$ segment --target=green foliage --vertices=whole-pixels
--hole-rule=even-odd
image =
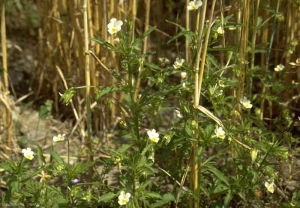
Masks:
[[[120,57],[120,70],[109,69],[111,74],[118,82],[116,86],[97,86],[95,100],[102,101],[115,102],[122,113],[123,128],[112,131],[124,143],[113,149],[109,149],[110,157],[92,162],[79,161],[71,165],[52,147],[50,154],[50,161],[46,161],[42,148],[37,146],[38,167],[32,167],[30,161],[24,158],[17,163],[10,160],[0,164],[8,190],[2,198],[4,202],[26,203],[31,202],[46,207],[117,207],[122,192],[131,194],[125,205],[130,208],[147,207],[153,208],[158,207],[188,207],[190,200],[198,199],[203,207],[236,207],[242,204],[246,207],[252,205],[263,207],[263,200],[259,199],[258,193],[264,193],[267,197],[264,201],[271,201],[275,198],[268,192],[265,182],[278,184],[282,177],[278,175],[277,161],[289,159],[289,150],[283,142],[290,143],[296,139],[292,138],[290,130],[294,123],[290,110],[281,105],[280,93],[291,87],[283,84],[280,76],[275,76],[273,71],[261,71],[260,66],[254,66],[244,73],[240,65],[247,65],[248,61],[242,59],[237,45],[218,46],[221,38],[217,31],[220,26],[240,28],[244,25],[229,21],[234,16],[230,15],[222,20],[216,19],[212,28],[206,59],[201,96],[201,105],[195,107],[191,101],[194,96],[196,71],[197,33],[174,23],[180,29],[179,33],[170,38],[168,42],[170,44],[182,37],[186,38],[191,46],[191,59],[178,68],[171,66],[166,62],[162,65],[148,61],[148,57],[154,55],[154,52],[142,53],[142,45],[145,38],[157,29],[152,27],[138,38],[134,38],[132,21],[128,21],[125,29],[116,34],[120,41],[116,45],[100,39],[91,38],[95,43],[100,44]],[[280,118],[268,123],[260,118],[263,109],[262,105],[263,101],[275,104],[280,108]],[[52,103],[48,101],[40,109],[40,119],[47,119],[51,114]],[[268,90],[262,94],[255,92],[249,82],[255,79],[259,80]],[[77,88],[67,90],[61,97],[61,101],[66,105],[71,102]],[[104,177],[117,168],[117,184],[109,185],[104,182]],[[299,203],[299,193],[294,193],[291,200],[276,200],[283,207]],[[195,190],[191,189],[194,178],[190,174],[194,167],[190,167],[192,159],[197,166],[198,186]],[[249,44],[248,51],[256,54],[268,52],[266,45],[255,49]],[[251,104],[248,108],[237,95],[242,91]],[[183,71],[188,74],[177,82],[171,80]],[[119,103],[112,93],[122,93],[124,100]],[[103,165],[103,170],[90,175],[90,170],[96,170],[98,165]],[[53,184],[49,182],[45,174],[60,181]],[[258,30],[266,23],[258,17]],[[85,179],[74,185],[72,179]],[[172,115],[170,120],[164,121],[170,111]],[[295,50],[296,45],[294,41],[293,46],[289,46],[289,50]],[[221,126],[224,137],[220,136],[218,130]],[[243,76],[247,77],[244,84],[239,79]],[[150,135],[154,129],[160,135]],[[208,28],[207,22],[204,24],[204,33]],[[195,152],[191,147],[192,143],[196,146]],[[249,85],[250,90],[244,90],[244,87]],[[219,57],[221,53],[223,58],[222,64]],[[270,13],[275,11],[266,8]],[[142,84],[137,88],[139,80]]]
[[[53,102],[51,100],[47,100],[44,105],[41,106],[39,112],[39,119],[44,120],[51,117],[52,113],[52,108]]]
[[[76,92],[74,89],[69,89],[63,94],[61,94],[61,96],[60,100],[63,104],[68,105],[71,101]]]

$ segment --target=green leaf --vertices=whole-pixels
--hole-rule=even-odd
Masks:
[[[203,184],[200,184],[200,191],[201,189],[203,193],[207,196],[209,196],[209,192],[206,187],[203,186]]]
[[[105,203],[109,201],[114,198],[116,194],[115,194],[111,192],[107,193],[101,196],[98,200],[98,202],[105,202]]]
[[[111,50],[115,50],[116,48],[111,44],[104,40],[99,39],[95,38],[90,38],[90,40],[94,41],[109,48]]]
[[[232,195],[231,191],[229,191],[225,198],[224,202],[224,206],[227,207],[231,201],[233,196]]]
[[[156,30],[156,27],[152,27],[148,29],[140,38],[143,39],[155,30]]]
[[[147,153],[152,146],[152,144],[148,144],[143,150],[141,154],[143,156]]]
[[[43,151],[39,145],[37,145],[37,151],[38,155],[39,165],[42,166],[45,164],[46,164],[44,154],[43,156]]]
[[[192,43],[194,38],[193,38],[195,34],[193,31],[187,30],[184,29],[184,30],[180,32],[176,35],[171,38],[167,43],[168,44],[178,38],[182,36],[184,36],[188,39],[189,43]]]
[[[154,64],[150,62],[144,61],[144,65],[150,68],[150,69],[154,69],[158,71],[163,71],[164,69],[155,64]]]
[[[161,207],[166,204],[172,201],[175,201],[175,198],[173,194],[167,193],[169,194],[164,194],[162,198],[163,199],[156,202],[150,206],[152,208]]]
[[[83,173],[88,171],[94,164],[94,162],[89,162],[85,163],[81,162],[76,163],[74,166],[71,167],[70,174],[70,178],[75,178],[79,175]]]
[[[214,167],[212,166],[208,163],[205,164],[207,165],[203,166],[209,171],[213,173],[219,180],[223,182],[229,187],[230,185],[228,179],[224,174]]]
[[[17,169],[17,166],[13,161],[9,160],[4,163],[0,163],[0,169],[2,169],[6,171],[8,171],[12,173],[13,172]]]
[[[75,94],[76,92],[76,91],[72,89],[68,89],[62,94],[60,94],[61,96],[60,100],[63,104],[68,105],[71,101],[71,100]]]
[[[44,120],[50,117],[51,117],[52,107],[53,101],[49,100],[47,100],[44,105],[41,106],[38,113],[39,117],[39,119]]]
[[[52,158],[57,162],[61,164],[65,163],[64,162],[63,160],[58,153],[54,150],[52,150],[51,155]]]
[[[161,195],[155,192],[147,192],[143,195],[146,197],[153,198],[162,199]]]
[[[101,89],[97,89],[96,92],[96,100],[100,100],[101,98],[102,97],[107,94],[118,90],[118,88],[113,86],[108,86],[110,87],[104,87]]]

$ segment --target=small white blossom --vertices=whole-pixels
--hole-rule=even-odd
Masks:
[[[187,73],[185,72],[181,72],[181,78],[184,79],[187,77]]]
[[[242,97],[244,98],[240,99],[240,103],[246,108],[248,109],[252,108],[253,105],[251,104],[250,99],[249,101],[246,97]]]
[[[119,205],[126,205],[128,203],[131,196],[131,194],[130,193],[126,193],[126,195],[124,191],[121,191],[120,196],[119,194],[118,201]]]
[[[282,71],[285,67],[284,65],[280,64],[278,65],[274,68],[274,71],[278,72]]]
[[[219,26],[217,30],[217,32],[219,35],[223,35],[224,33],[224,28],[223,30],[222,26]]]
[[[176,117],[180,119],[184,117],[183,116],[179,110],[175,109],[175,111]]]
[[[115,19],[117,18],[113,18],[109,21],[111,22],[107,25],[108,31],[110,34],[114,34],[120,31],[121,29],[122,24],[123,26],[123,22],[120,20]]]
[[[174,68],[177,69],[181,68],[185,60],[183,59],[176,58],[176,60],[173,65]]]
[[[157,143],[159,140],[159,134],[155,131],[157,130],[153,129],[148,131],[147,132],[147,133],[149,137],[149,139],[153,142]]]
[[[71,180],[73,184],[79,183],[80,181],[80,179],[76,178]]]
[[[159,59],[159,63],[160,62],[163,64],[169,64],[170,62],[171,61],[167,58],[165,57],[160,57]]]
[[[187,9],[191,11],[192,10],[197,10],[201,5],[202,7],[202,1],[200,0],[192,0],[194,1],[190,1],[187,7]]]
[[[270,193],[274,193],[275,186],[274,181],[268,181],[264,183],[265,186]]]
[[[34,156],[34,152],[31,150],[32,149],[28,147],[27,149],[22,149],[22,152],[24,156],[25,157],[30,160],[32,160]]]
[[[53,136],[53,142],[56,142],[54,143],[59,142],[60,142],[65,140],[65,136],[67,135],[63,134],[58,134],[57,136]]]
[[[216,136],[221,139],[224,139],[225,137],[225,132],[222,127],[217,127],[214,132],[215,132]]]

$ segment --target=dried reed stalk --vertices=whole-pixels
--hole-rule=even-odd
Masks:
[[[263,77],[266,73],[266,63],[267,57],[265,53],[262,53],[261,56],[261,67],[262,75]],[[262,37],[261,41],[262,43],[266,43],[268,42],[269,34],[269,27],[267,26],[266,25],[263,29],[262,33]],[[265,99],[263,98],[261,99],[260,108],[260,119],[263,120],[264,116],[264,112],[265,108],[264,107],[265,103]],[[264,84],[263,83],[261,95],[263,96],[265,94],[266,90],[266,88]],[[264,1],[265,7],[269,7],[270,6],[270,2],[268,1]],[[268,17],[266,13],[263,13],[263,19],[267,19]]]
[[[2,60],[3,74],[3,78],[4,90],[5,94],[8,93],[9,89],[8,91],[9,84],[8,79],[8,70],[7,53],[7,44],[6,31],[6,27],[5,10],[6,0],[3,0],[2,3],[1,8],[2,6],[1,13],[1,38],[2,56]]]
[[[150,8],[151,0],[146,0],[146,7],[145,22],[145,26],[144,31],[146,32],[149,28],[150,11]],[[135,92],[134,95],[134,100],[136,101],[138,94],[140,86],[141,80],[142,67],[142,63],[140,63],[137,79]],[[146,54],[148,47],[148,36],[146,36],[144,40],[143,50],[143,54]]]
[[[83,5],[83,12],[84,32],[84,36],[85,64],[85,79],[86,95],[85,99],[87,112],[87,131],[88,133],[85,142],[85,144],[88,149],[89,161],[93,161],[93,153],[91,139],[92,126],[91,117],[91,108],[90,89],[91,83],[90,74],[91,76],[90,67],[89,44],[88,24],[88,1],[90,0],[84,0]]]
[[[7,129],[7,136],[6,140],[7,144],[7,148],[10,152],[11,151],[11,147],[13,131],[12,127],[12,114],[8,101],[7,95],[9,94],[8,71],[7,50],[6,26],[5,12],[5,10],[6,0],[2,1],[1,18],[1,36],[2,56],[3,77],[4,82],[3,84],[3,88],[4,89],[0,88],[1,97],[1,101],[5,108],[4,114],[3,112],[1,112],[3,115],[3,119],[6,123]]]

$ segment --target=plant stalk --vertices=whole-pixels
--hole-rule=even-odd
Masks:
[[[85,52],[85,75],[86,95],[86,99],[87,119],[87,137],[85,143],[85,144],[88,149],[88,155],[89,161],[93,161],[93,155],[91,139],[92,124],[91,121],[91,110],[90,91],[90,64],[89,47],[89,43],[88,24],[88,14],[87,12],[88,0],[84,0],[83,6],[84,20],[84,46]]]

